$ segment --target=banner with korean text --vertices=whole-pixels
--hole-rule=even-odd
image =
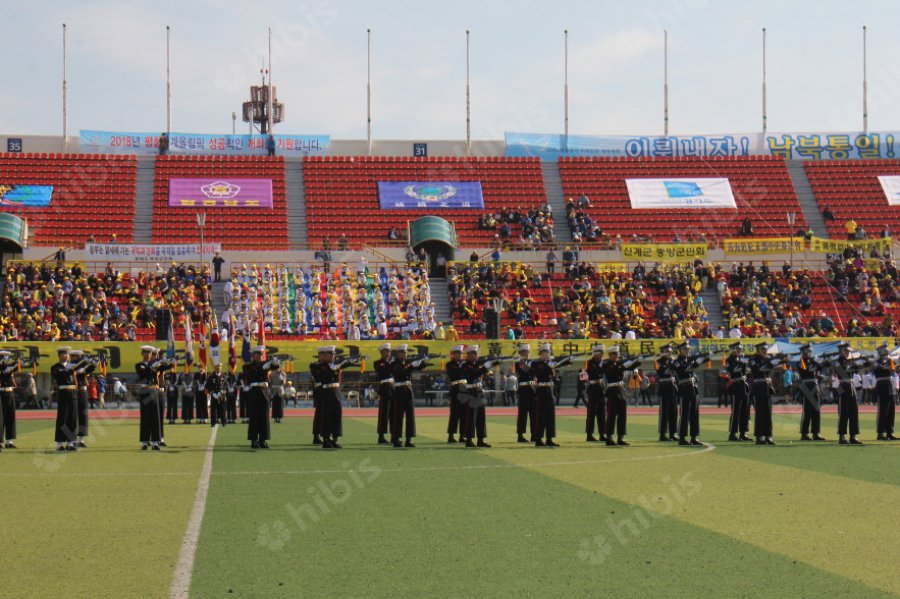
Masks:
[[[114,244],[86,243],[85,248],[85,261],[115,261],[154,262],[168,261],[187,262],[199,261],[201,254],[201,244]],[[221,243],[205,243],[202,247],[202,256],[209,259],[217,252],[221,251]]]
[[[791,252],[791,246],[793,243],[793,251],[798,252],[804,252],[804,239],[799,237],[791,239],[789,236],[782,238],[767,238],[725,239],[723,243],[723,248],[726,255],[741,254],[778,254]]]
[[[623,244],[621,250],[623,259],[627,261],[642,261],[646,260],[664,262],[680,262],[706,259],[708,248],[707,244],[695,244],[687,243],[685,244]]]
[[[169,153],[174,154],[262,155],[267,155],[266,135],[226,135],[172,132],[169,137]],[[80,130],[80,146],[82,152],[108,154],[122,154],[155,155],[159,153],[158,148],[160,133],[136,132],[118,132],[91,130]],[[301,135],[275,134],[276,155],[294,157],[325,155],[330,151],[330,135]]]
[[[695,179],[681,178],[653,179],[647,178],[625,180],[632,209],[717,208],[729,208],[736,209],[736,204],[728,178],[699,178]]]
[[[415,181],[378,181],[378,188],[380,205],[382,209],[406,209],[417,208],[454,209],[484,209],[482,186],[480,181],[435,181],[431,182]]]
[[[868,252],[875,248],[882,251],[892,248],[892,238],[881,238],[861,240],[841,240],[825,239],[817,237],[813,237],[810,242],[810,251],[816,253],[824,253],[828,254],[837,253],[841,253],[848,248],[852,248]]]

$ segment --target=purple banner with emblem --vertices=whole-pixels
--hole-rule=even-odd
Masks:
[[[218,207],[253,208],[273,208],[272,179],[224,178],[170,178],[169,183],[169,198],[168,203],[169,207],[210,208]]]
[[[418,181],[379,181],[378,185],[380,205],[382,209],[483,209],[484,205],[481,181],[432,181],[428,182]]]

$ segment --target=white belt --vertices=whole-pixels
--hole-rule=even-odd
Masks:
[[[536,385],[540,387],[551,387],[555,386],[555,382],[537,382]]]
[[[403,381],[401,382],[395,382],[394,381],[393,386],[397,387],[398,386],[404,386],[409,387],[413,386],[411,381]]]
[[[481,383],[475,383],[473,384],[467,384],[464,386],[468,389],[482,389],[483,387]]]
[[[757,379],[754,379],[753,383],[771,383],[773,379],[769,378],[761,378]]]
[[[602,384],[606,382],[603,380],[590,380],[589,379],[588,384]]]
[[[160,388],[156,385],[146,384],[141,384],[140,386],[141,388],[152,389],[158,389]]]
[[[672,377],[668,378],[664,378],[659,380],[658,382],[661,383],[670,383],[674,384],[676,382],[676,378],[675,377]]]
[[[14,392],[15,388],[13,387],[2,387],[4,388],[0,388],[0,392]]]
[[[77,386],[73,385],[63,385],[58,387],[59,390],[77,390]]]
[[[321,387],[326,389],[331,388],[336,388],[340,387],[340,383],[331,383],[327,384],[322,384]]]
[[[459,385],[468,384],[468,383],[467,379],[459,379],[461,380],[456,380],[451,382],[451,385]]]
[[[388,379],[383,379],[379,381],[379,384],[392,384],[394,383],[394,379],[392,378],[386,378]]]
[[[607,383],[607,387],[624,387],[624,381],[621,381],[617,382]]]
[[[878,377],[874,380],[876,380],[876,382],[881,381],[890,381],[894,380],[890,377]],[[0,389],[0,391],[4,391],[6,389]]]
[[[250,387],[257,387],[266,388],[268,387],[268,383],[264,382],[255,382],[250,384]]]

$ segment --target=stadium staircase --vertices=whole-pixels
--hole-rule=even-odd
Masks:
[[[211,303],[214,311],[218,318],[221,318],[222,313],[225,311],[226,307],[223,290],[225,284],[225,280],[218,282],[212,282],[211,287]]]
[[[287,207],[288,240],[292,247],[306,247],[308,242],[306,205],[304,187],[303,164],[302,158],[285,158],[285,176]]]
[[[829,238],[826,224],[814,195],[811,185],[806,173],[804,160],[791,160],[787,162],[790,176],[800,205],[807,222],[817,237]]]
[[[558,164],[555,162],[542,162],[541,166],[545,191],[547,202],[550,205],[554,219],[554,238],[559,243],[569,243],[572,239],[571,234],[566,217],[565,200]]]
[[[152,239],[153,211],[153,198],[155,171],[155,156],[137,156],[137,168],[135,202],[135,214],[133,234],[134,243],[150,243]]]
[[[707,311],[707,319],[710,331],[714,333],[721,326],[726,324],[721,308],[721,304],[716,287],[714,287],[710,289],[705,289],[701,291],[701,296],[705,307]]]
[[[435,319],[441,322],[448,323],[450,320],[450,305],[448,287],[446,278],[430,278],[429,281],[431,298],[435,308]]]

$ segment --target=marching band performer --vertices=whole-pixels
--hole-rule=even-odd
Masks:
[[[586,442],[600,442],[606,440],[606,382],[604,376],[605,361],[603,356],[605,351],[603,345],[595,345],[592,351],[592,357],[585,364],[585,370],[588,376],[587,387],[587,395],[586,438]],[[596,424],[599,438],[594,437],[594,430]]]
[[[803,411],[801,421],[801,441],[827,440],[820,435],[821,429],[821,400],[819,389],[820,373],[822,369],[820,364],[812,355],[812,348],[810,344],[805,344],[800,347],[801,355],[798,366],[800,381],[799,385]],[[808,435],[812,431],[812,438]]]
[[[866,366],[864,358],[850,358],[852,349],[850,343],[842,342],[838,345],[839,355],[833,369],[839,380],[839,398],[838,409],[839,419],[838,432],[840,445],[864,445],[857,437],[860,432],[857,394],[852,381],[853,375],[862,372]],[[848,431],[851,438],[847,440]]]
[[[165,374],[166,413],[166,419],[170,425],[176,424],[177,416],[178,403],[179,381],[179,376],[173,369]]]
[[[316,432],[320,436],[322,449],[339,449],[343,447],[337,441],[342,435],[342,396],[340,390],[339,374],[342,369],[353,363],[358,362],[359,358],[347,358],[335,363],[336,346],[322,346],[317,349],[318,361],[309,365],[314,385],[314,394],[318,394],[318,401],[320,413],[319,428]]]
[[[284,416],[284,385],[287,377],[281,369],[277,369],[269,373],[269,387],[271,395],[272,407],[272,417],[275,423],[280,423]]]
[[[456,345],[450,350],[449,359],[445,366],[446,377],[448,388],[448,394],[449,416],[447,432],[448,436],[447,443],[457,443],[455,435],[459,434],[462,440],[465,434],[463,423],[466,410],[460,402],[459,397],[461,386],[467,384],[467,380],[463,376],[461,371],[464,363],[462,359],[463,345]]]
[[[93,361],[85,357],[83,350],[72,350],[70,354],[73,360],[79,365],[75,372],[75,377],[77,388],[76,397],[78,414],[77,447],[86,448],[85,438],[89,435],[89,403],[87,393],[87,376],[95,370],[96,365]]]
[[[462,436],[465,440],[465,447],[481,447],[488,448],[492,446],[484,441],[486,437],[486,416],[484,395],[481,381],[481,377],[488,373],[493,363],[489,360],[478,360],[479,345],[471,345],[465,348],[466,358],[460,368],[459,374],[464,382],[459,385],[459,401],[465,411],[463,419]],[[477,438],[477,443],[472,440]]]
[[[142,450],[147,450],[150,446],[154,450],[160,450],[160,443],[162,439],[162,430],[161,413],[159,403],[159,373],[171,368],[172,364],[152,359],[156,350],[154,346],[145,345],[140,348],[142,357],[135,367],[139,386],[138,394],[140,417],[139,438]]]
[[[665,344],[660,349],[661,355],[655,363],[659,400],[659,421],[658,425],[659,441],[665,442],[670,441],[676,441],[677,419],[678,412],[677,379],[674,367],[674,361],[672,357],[672,344]]]
[[[204,388],[209,397],[209,410],[211,427],[215,427],[218,423],[226,427],[226,401],[225,397],[227,384],[225,375],[221,372],[221,364],[214,364],[214,371],[207,377]]]
[[[157,384],[156,388],[157,402],[160,413],[160,440],[159,444],[162,448],[167,446],[164,437],[165,411],[166,409],[166,398],[164,389],[165,379],[165,371],[175,367],[175,363],[166,359],[161,358],[162,353],[159,347],[149,346],[154,348],[151,358],[157,375]],[[166,364],[170,367],[163,369],[156,368],[162,364]]]
[[[680,412],[678,440],[679,445],[690,445],[697,446],[702,444],[697,438],[699,434],[699,406],[696,377],[694,371],[710,358],[707,354],[691,354],[690,347],[686,341],[677,346],[680,355],[674,360],[673,365],[677,379]]]
[[[194,404],[195,414],[199,424],[206,424],[208,418],[207,395],[205,389],[205,385],[207,377],[207,373],[204,365],[198,365],[198,372],[194,375],[193,384]]]
[[[626,433],[627,404],[624,393],[624,373],[635,368],[640,365],[640,360],[636,358],[631,358],[623,360],[619,358],[619,347],[613,346],[608,351],[609,357],[604,363],[603,372],[606,383],[606,446],[626,446],[630,445],[624,440]],[[617,440],[613,441],[613,432],[617,433]]]
[[[237,417],[237,407],[239,384],[236,376],[232,373],[228,373],[225,380],[226,386],[226,420],[227,424],[235,424]]]
[[[878,356],[872,370],[876,378],[876,385],[875,390],[877,398],[878,411],[876,427],[877,431],[877,440],[885,441],[899,439],[893,435],[895,419],[895,402],[892,375],[896,373],[896,366],[889,356],[889,349],[887,345],[882,345],[877,348]]]
[[[522,344],[518,346],[519,360],[514,363],[514,370],[518,383],[517,398],[517,443],[536,442],[535,409],[535,389],[532,383],[534,379],[531,369],[533,362],[530,358],[531,344]],[[524,435],[530,424],[530,438],[526,439]]]
[[[0,445],[6,448],[15,448],[16,432],[16,421],[15,374],[20,368],[20,361],[18,357],[7,351],[0,351]]]
[[[395,360],[392,366],[391,373],[394,380],[392,387],[392,415],[392,427],[391,434],[393,447],[402,447],[400,439],[404,431],[403,426],[405,418],[406,425],[405,432],[405,447],[416,447],[410,440],[416,436],[414,406],[411,377],[413,371],[425,369],[428,365],[427,358],[415,358],[407,361],[407,344],[402,344],[397,347]]]
[[[555,413],[555,369],[563,366],[571,362],[571,355],[555,361],[551,358],[552,344],[546,343],[539,347],[539,360],[532,363],[531,368],[532,379],[531,383],[535,390],[535,411],[536,429],[534,434],[536,447],[559,447],[552,439],[556,436]]]
[[[768,343],[762,342],[755,345],[756,353],[748,359],[748,363],[752,379],[751,395],[755,410],[754,429],[754,436],[756,440],[756,445],[775,445],[773,438],[773,429],[772,410],[774,391],[772,387],[771,372],[783,362],[783,357],[779,356],[771,357],[767,355]]]
[[[266,347],[260,345],[253,348],[251,355],[251,361],[243,366],[242,372],[245,389],[241,395],[241,403],[246,402],[246,409],[248,417],[248,439],[251,443],[251,448],[256,449],[260,448],[267,449],[271,433],[269,415],[269,400],[267,394],[268,380],[268,372],[279,365],[277,359],[273,359],[263,362],[262,357]]]
[[[70,350],[68,346],[57,347],[58,362],[51,367],[51,376],[56,385],[57,407],[57,413],[55,429],[55,441],[57,445],[57,451],[77,451],[78,418],[77,391],[77,386],[75,370],[78,365],[69,361]]]
[[[730,354],[725,360],[725,368],[728,378],[728,389],[732,399],[731,411],[728,441],[748,441],[753,440],[748,436],[749,426],[750,400],[748,390],[748,358],[743,355],[743,345],[740,341],[729,344]]]
[[[379,346],[380,357],[373,365],[378,384],[377,388],[378,402],[377,428],[378,444],[388,444],[389,442],[384,436],[389,433],[390,420],[390,406],[392,386],[394,381],[392,374],[393,359],[391,355],[392,348],[390,343],[385,343]]]
[[[182,411],[181,409],[182,422],[185,424],[192,424],[194,409],[193,375],[189,372],[187,372],[180,377],[181,389]]]

